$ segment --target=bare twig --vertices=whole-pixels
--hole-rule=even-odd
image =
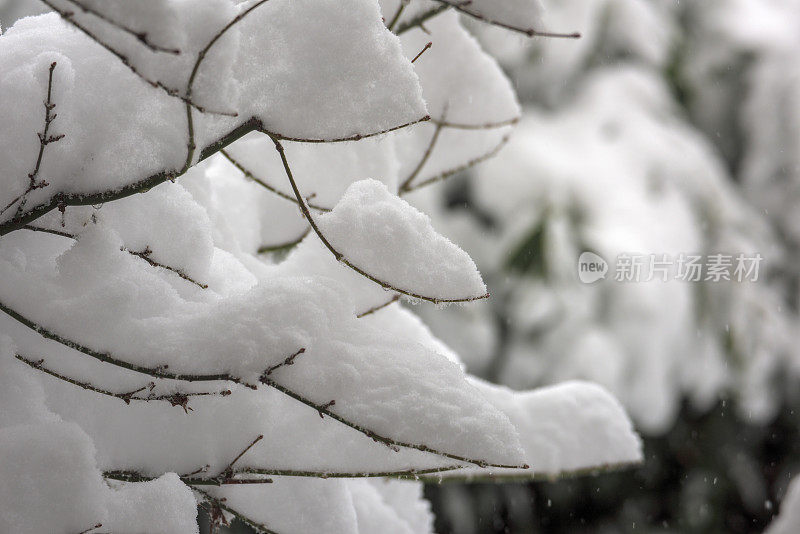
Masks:
[[[187,413],[193,409],[187,405],[191,397],[210,396],[227,396],[231,394],[231,390],[225,390],[213,392],[177,392],[158,395],[153,393],[156,384],[152,382],[135,390],[127,392],[113,392],[93,385],[87,382],[83,382],[59,373],[45,367],[43,359],[35,361],[16,353],[15,358],[31,367],[63,381],[87,390],[107,396],[117,398],[130,405],[131,401],[150,402],[157,402],[162,401],[181,408]],[[139,395],[143,392],[149,392],[145,395]]]
[[[210,486],[219,487],[226,486],[257,485],[270,484],[274,481],[269,478],[265,478],[256,472],[251,475],[259,475],[258,478],[253,477],[243,478],[238,473],[234,473],[235,476],[229,478],[218,475],[211,477],[201,477],[190,475],[179,475],[180,480],[187,485],[198,486]],[[160,475],[155,476],[127,470],[120,470],[118,471],[109,471],[102,473],[105,479],[131,483],[147,482],[157,479]]]
[[[274,140],[316,144],[321,143],[336,143],[358,141],[369,138],[376,137],[418,124],[419,123],[429,121],[431,116],[426,115],[421,118],[403,124],[379,131],[366,134],[356,134],[344,137],[323,139],[321,138],[305,138],[286,136],[279,133],[270,131],[263,127],[259,130]]]
[[[181,51],[175,48],[162,47],[152,42],[146,32],[140,32],[132,29],[112,19],[98,10],[92,8],[77,0],[66,0],[75,5],[84,12],[92,15],[102,20],[112,26],[135,37],[139,42],[152,51],[172,54],[177,56]]]
[[[77,534],[88,534],[95,530],[99,529],[103,526],[102,523],[97,523],[95,525],[84,530]]]
[[[528,469],[528,465],[513,465],[493,464],[486,461],[467,458],[459,455],[449,453],[432,448],[424,444],[417,444],[404,442],[387,437],[346,419],[330,410],[331,405],[320,406],[295,391],[285,387],[266,376],[262,376],[261,382],[280,391],[288,396],[345,425],[358,431],[377,442],[382,443],[395,451],[399,451],[399,447],[414,449],[459,461],[476,465],[480,467],[498,467],[522,469]]]
[[[64,138],[64,134],[56,135],[51,135],[49,131],[51,123],[57,118],[57,113],[51,113],[56,106],[52,100],[53,74],[58,62],[52,62],[49,67],[48,76],[47,95],[44,104],[45,113],[43,131],[37,133],[39,144],[38,154],[34,168],[28,175],[29,183],[26,190],[0,210],[0,216],[18,202],[16,214],[18,215],[23,212],[28,196],[32,191],[46,187],[50,184],[47,181],[38,179],[45,149],[49,144],[57,142]]]
[[[444,472],[460,470],[466,467],[464,464],[455,464],[436,468],[416,469],[409,469],[390,471],[339,472],[333,471],[320,471],[273,469],[248,467],[236,471],[237,474],[256,474],[270,476],[303,477],[318,478],[326,479],[331,478],[388,478],[404,480],[418,480],[421,476]]]
[[[512,126],[518,123],[521,117],[514,117],[514,118],[501,121],[491,122],[480,124],[456,123],[447,121],[443,118],[439,120],[433,119],[430,121],[433,123],[448,128],[466,130],[483,130],[496,129],[508,126]]]
[[[45,338],[55,341],[67,347],[109,364],[153,377],[191,382],[212,381],[226,381],[241,384],[255,390],[255,386],[248,385],[239,378],[226,373],[214,374],[183,374],[170,372],[167,365],[156,368],[149,368],[122,360],[107,353],[99,352],[47,330],[4,304],[0,301],[0,310]],[[332,412],[330,408],[332,404],[320,406],[301,394],[282,385],[263,374],[259,382],[277,390],[327,416],[363,434],[377,442],[382,443],[396,451],[401,447],[414,449],[459,461],[474,464],[481,467],[496,467],[526,469],[528,465],[517,465],[495,464],[482,460],[469,458],[437,450],[422,444],[412,444],[388,438]]]
[[[411,61],[412,64],[416,62],[427,50],[431,48],[433,43],[429,41],[423,48]]]
[[[136,252],[123,247],[119,249],[144,260],[153,267],[162,268],[176,274],[181,278],[203,289],[207,289],[209,285],[200,283],[190,277],[181,269],[170,266],[156,261],[151,258],[152,251],[148,245],[143,251]],[[32,225],[26,225],[22,228],[31,231],[50,234],[75,240],[77,240],[77,236],[71,233]]]
[[[160,81],[150,79],[134,66],[126,55],[102,40],[94,33],[85,26],[76,20],[74,12],[61,8],[54,4],[52,0],[39,0],[44,4],[56,12],[67,22],[85,34],[85,35],[112,54],[126,67],[134,74],[150,86],[161,90],[169,96],[176,98],[203,113],[234,117],[238,115],[234,112],[217,111],[211,110],[192,101],[188,95],[181,95],[178,90],[169,87],[165,85]]]
[[[236,456],[226,467],[219,475],[220,477],[224,476],[226,479],[233,477],[233,468],[236,463],[256,444],[263,439],[264,435],[259,435]]]
[[[565,38],[570,39],[581,38],[580,32],[565,33],[542,31],[531,28],[522,27],[492,19],[482,14],[469,9],[469,7],[472,3],[471,0],[435,0],[441,3],[451,7],[463,13],[483,22],[500,27],[532,37]]]
[[[265,245],[261,246],[258,250],[258,254],[275,253],[285,251],[291,249],[297,245],[311,232],[311,228],[307,227],[299,237],[290,241],[284,243],[273,245]]]
[[[495,156],[508,142],[509,137],[507,136],[502,139],[500,143],[490,151],[469,161],[462,165],[452,169],[443,172],[437,175],[412,185],[400,191],[400,196],[444,180],[454,175],[464,171]]]
[[[108,353],[94,350],[72,340],[66,338],[47,329],[26,317],[0,301],[0,310],[45,338],[59,343],[67,347],[82,353],[99,361],[156,378],[178,380],[190,382],[217,381],[227,381],[247,385],[238,378],[227,373],[207,374],[187,374],[170,372],[167,364],[155,368],[143,366],[120,359]]]
[[[143,251],[132,251],[124,247],[121,247],[121,251],[127,252],[132,255],[141,258],[153,267],[162,268],[176,274],[181,278],[203,289],[207,289],[209,285],[198,282],[189,276],[181,269],[169,266],[158,262],[152,259],[151,256],[153,252],[148,245]]]
[[[296,357],[304,353],[306,349],[302,348],[296,352],[288,357],[283,361],[266,369],[262,376],[269,376],[276,370],[280,368],[285,366],[289,366],[293,365]]]
[[[411,290],[402,289],[376,277],[354,264],[333,246],[319,228],[304,200],[296,184],[283,147],[278,138],[272,138],[283,164],[285,172],[294,192],[299,205],[312,228],[322,242],[334,256],[336,260],[368,279],[376,283],[385,289],[404,294],[410,297],[435,303],[455,303],[468,302],[488,298],[488,294],[478,296],[452,299],[446,299],[418,294]]]
[[[201,495],[203,499],[211,508],[210,513],[212,520],[224,522],[222,524],[228,525],[227,521],[222,514],[223,511],[233,515],[234,517],[260,534],[278,534],[278,533],[255,521],[249,518],[240,512],[225,504],[225,500],[216,498],[207,492],[193,486],[194,491]]]
[[[444,127],[442,123],[436,123],[433,135],[425,152],[415,168],[403,182],[398,189],[398,194],[402,194],[410,189],[411,185],[414,180],[420,173],[425,165],[429,160],[433,153],[441,133]]]
[[[398,25],[394,32],[396,35],[400,35],[414,28],[419,27],[424,29],[424,23],[428,20],[445,11],[451,7],[448,5],[441,5],[421,13],[412,19],[402,24]]]
[[[408,3],[408,0],[400,0],[399,6],[391,20],[387,25],[387,29],[390,31],[393,31]]]
[[[400,299],[400,295],[395,295],[386,302],[376,306],[369,309],[364,312],[360,313],[355,317],[362,318],[369,315],[373,314],[378,311],[383,309],[396,302]]]
[[[229,152],[223,149],[224,150],[220,150],[220,154],[239,170],[244,176],[276,195],[290,202],[297,203],[297,201],[295,197],[279,190],[257,176],[240,162],[231,156]],[[327,212],[331,211],[330,208],[327,208],[313,204],[307,201],[307,203],[310,208],[321,212]]]

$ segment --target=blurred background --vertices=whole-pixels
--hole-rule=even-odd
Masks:
[[[800,252],[800,3],[796,0],[546,0],[548,28],[583,32],[580,41],[523,38],[465,21],[511,77],[525,110],[508,146],[494,159],[436,188],[421,191],[411,200],[433,216],[436,227],[473,255],[494,297],[477,306],[414,310],[463,357],[472,373],[518,390],[578,378],[599,382],[614,392],[630,413],[644,439],[646,463],[637,469],[570,480],[502,485],[441,485],[426,488],[438,516],[438,533],[575,532],[762,532],[776,512],[792,476],[800,469],[800,409],[798,325],[798,256]],[[614,281],[614,259],[621,253],[662,256],[759,254],[763,257],[757,282]],[[612,265],[608,277],[588,286],[577,279],[577,257],[585,250],[597,253]]]
[[[433,217],[435,227],[471,254],[482,272],[494,298],[480,304],[442,309],[414,307],[434,332],[461,355],[471,373],[515,389],[527,389],[571,379],[587,379],[608,387],[626,407],[644,440],[645,464],[633,469],[566,480],[496,485],[441,484],[426,487],[440,534],[632,532],[761,533],[775,515],[791,478],[800,471],[800,347],[798,340],[800,233],[800,0],[545,0],[549,28],[583,33],[582,40],[526,39],[502,30],[464,21],[512,79],[525,111],[509,144],[494,159],[450,180],[410,195],[408,199]],[[757,281],[614,281],[613,260],[623,253],[662,256],[759,254],[762,258]],[[583,285],[577,277],[577,257],[586,250],[604,257],[613,269],[605,280]],[[6,28],[18,17],[39,9],[33,1],[0,0],[0,21]]]

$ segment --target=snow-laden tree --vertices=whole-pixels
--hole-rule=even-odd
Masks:
[[[536,0],[489,2],[334,0],[204,1],[42,0],[50,13],[17,21],[0,36],[0,141],[3,155],[0,213],[0,527],[9,532],[197,532],[197,505],[205,507],[215,528],[237,519],[260,532],[426,532],[433,528],[417,479],[547,477],[639,461],[641,445],[620,405],[601,387],[577,381],[530,392],[514,392],[467,375],[458,357],[397,300],[444,305],[485,299],[488,290],[469,255],[434,230],[428,217],[400,198],[492,156],[521,116],[513,89],[501,70],[461,26],[460,15],[526,36],[545,35]]]

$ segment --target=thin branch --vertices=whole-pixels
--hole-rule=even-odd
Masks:
[[[522,27],[498,21],[476,12],[469,9],[468,8],[472,0],[435,0],[441,3],[451,7],[463,13],[483,22],[527,35],[529,37],[537,37],[560,38],[574,39],[582,37],[579,32],[566,33],[542,31],[531,28]]]
[[[150,402],[157,402],[162,401],[181,408],[187,413],[193,409],[187,405],[191,397],[210,396],[227,396],[231,394],[231,390],[225,390],[214,392],[178,392],[158,395],[153,393],[156,384],[152,382],[135,390],[127,392],[113,392],[93,385],[87,382],[83,382],[59,373],[45,367],[43,359],[35,361],[16,353],[15,357],[32,368],[45,373],[51,376],[86,390],[110,397],[117,398],[130,405],[131,401]],[[143,392],[150,392],[145,395],[138,395]]]
[[[283,243],[275,245],[264,245],[260,247],[257,252],[259,254],[274,253],[281,252],[292,249],[296,246],[311,232],[311,228],[309,226],[299,237],[293,240]]]
[[[399,21],[401,16],[407,5],[409,0],[400,0],[399,6],[391,20],[387,25],[387,29],[390,31],[394,31],[394,28]]]
[[[379,434],[347,419],[331,411],[329,407],[317,405],[300,394],[281,385],[266,376],[262,376],[261,382],[280,391],[288,396],[345,425],[358,431],[377,442],[382,443],[397,452],[400,447],[414,449],[459,461],[476,465],[480,467],[498,467],[520,469],[528,469],[528,465],[513,465],[493,464],[486,461],[473,459],[437,450],[426,445],[402,442]]]
[[[293,365],[296,357],[304,353],[306,349],[302,348],[296,352],[288,357],[283,361],[266,369],[263,374],[263,376],[268,376],[272,374],[276,370],[280,368],[285,366],[289,366]]]
[[[220,476],[225,475],[228,479],[233,473],[233,468],[236,463],[254,446],[263,439],[264,435],[259,435],[234,458],[226,467],[221,473]]]
[[[464,171],[493,157],[507,144],[509,137],[505,136],[497,146],[487,153],[475,158],[460,166],[443,172],[435,176],[412,185],[404,190],[400,191],[400,195],[406,194],[411,192],[444,180],[454,175]]]
[[[403,480],[419,480],[421,476],[464,469],[466,465],[460,464],[455,464],[436,468],[418,469],[410,469],[391,471],[340,472],[332,471],[322,471],[279,469],[257,468],[244,468],[236,471],[236,474],[256,474],[268,476],[303,477],[328,479],[331,478],[389,478]]]
[[[209,285],[198,282],[186,274],[183,270],[160,263],[154,260],[150,257],[153,252],[148,245],[143,251],[132,251],[122,246],[120,250],[142,259],[152,266],[170,271],[176,274],[181,278],[203,289],[207,289]]]
[[[55,341],[67,347],[109,364],[153,377],[191,382],[212,381],[227,381],[244,385],[252,389],[256,387],[247,384],[237,377],[227,374],[182,374],[169,372],[166,365],[156,368],[150,368],[124,361],[109,354],[96,351],[52,332],[39,325],[0,302],[0,310],[45,338]],[[300,394],[272,380],[264,373],[259,381],[263,384],[273,388],[327,416],[363,434],[377,442],[384,444],[396,451],[401,447],[414,449],[482,467],[492,467],[522,469],[528,469],[527,465],[517,465],[495,464],[436,450],[423,444],[411,444],[388,438],[334,413],[330,409],[334,404],[318,405]]]
[[[31,225],[26,225],[21,228],[23,229],[36,232],[45,233],[62,237],[74,239],[77,239],[77,236],[68,232],[42,227],[35,226]]]
[[[96,351],[79,343],[61,336],[47,329],[24,316],[0,301],[0,310],[45,338],[59,343],[67,347],[82,353],[99,361],[156,378],[178,380],[190,382],[217,381],[227,381],[246,385],[239,378],[226,373],[208,374],[187,374],[170,372],[168,364],[153,368],[122,360],[113,356],[109,353]]]
[[[433,153],[441,133],[444,127],[442,123],[436,123],[435,129],[433,135],[425,152],[417,165],[414,169],[399,187],[398,192],[400,195],[409,190],[414,179],[419,175],[423,168],[429,160]]]
[[[296,204],[297,201],[295,197],[279,190],[257,176],[236,159],[231,156],[229,152],[223,149],[224,150],[220,150],[220,154],[239,170],[244,176],[278,196],[286,200]],[[319,206],[312,204],[306,200],[309,207],[320,212],[331,212],[330,208]]]
[[[448,122],[444,118],[440,120],[432,119],[431,122],[444,127],[453,129],[472,130],[481,130],[496,129],[508,126],[516,125],[519,121],[521,117],[514,117],[514,118],[501,121],[491,122],[480,124],[472,124]]]
[[[424,23],[430,19],[452,7],[448,5],[440,5],[425,12],[421,13],[412,19],[402,24],[398,25],[394,33],[398,36],[414,28],[419,27],[424,29]]]
[[[431,48],[433,43],[429,41],[423,48],[411,61],[412,64],[416,62],[427,50]]]
[[[64,138],[64,134],[54,136],[49,134],[50,125],[57,118],[57,114],[51,114],[52,110],[57,106],[52,101],[53,74],[58,62],[52,62],[49,67],[48,76],[47,95],[44,104],[45,113],[44,118],[44,127],[42,132],[36,133],[39,140],[39,146],[38,153],[34,168],[28,175],[29,183],[26,190],[0,210],[0,216],[19,201],[16,212],[16,216],[23,212],[29,194],[36,189],[41,189],[49,185],[48,181],[38,179],[45,149],[49,144],[57,142]]]
[[[258,478],[230,478],[222,477],[218,475],[213,477],[200,477],[189,475],[179,475],[180,480],[187,485],[196,486],[212,486],[216,487],[246,485],[260,485],[273,483],[272,479],[260,477]],[[120,470],[116,471],[107,471],[103,473],[104,478],[123,482],[133,483],[148,482],[159,478],[159,476],[146,475],[135,471],[125,470]]]
[[[151,42],[146,32],[139,32],[128,27],[112,19],[106,15],[76,0],[66,0],[75,5],[84,12],[92,15],[102,20],[112,26],[120,30],[133,36],[141,43],[153,52],[161,52],[176,55],[180,54],[180,49],[163,47]]]
[[[430,120],[430,115],[426,115],[421,118],[403,124],[379,131],[366,134],[356,134],[349,136],[337,138],[303,138],[286,136],[279,133],[270,131],[262,127],[260,131],[274,140],[316,144],[325,143],[338,143],[356,141],[379,136],[412,126],[416,124]]]
[[[144,260],[153,267],[165,269],[176,274],[181,278],[203,289],[207,289],[209,285],[200,283],[190,277],[181,269],[177,268],[155,261],[150,257],[153,252],[148,245],[143,251],[136,252],[123,247],[120,250]],[[26,225],[21,228],[31,231],[50,234],[75,240],[78,238],[76,235],[65,231],[61,231],[32,225]]]
[[[397,287],[372,275],[361,268],[355,265],[331,244],[319,228],[304,200],[296,184],[282,145],[278,138],[272,138],[283,164],[285,172],[295,194],[297,200],[306,218],[314,231],[329,251],[334,255],[335,259],[366,278],[376,283],[385,289],[406,295],[414,298],[431,302],[436,304],[445,303],[456,303],[469,302],[488,298],[488,294],[472,297],[452,299],[444,299],[423,295]]]
[[[44,4],[57,13],[67,22],[85,34],[85,35],[112,54],[126,67],[134,74],[150,86],[161,90],[171,97],[176,98],[203,113],[234,117],[238,116],[235,112],[215,111],[211,110],[192,101],[189,96],[181,95],[176,89],[168,87],[160,81],[150,79],[134,66],[126,55],[103,41],[95,34],[84,25],[75,20],[75,13],[56,6],[52,0],[39,0]]]
[[[99,529],[103,526],[102,523],[97,523],[95,525],[84,530],[77,534],[88,534],[95,530]]]
[[[371,308],[364,312],[360,313],[355,317],[362,318],[369,315],[373,314],[378,311],[383,309],[396,302],[400,299],[400,295],[394,295],[391,299],[386,302]]]
[[[5,235],[21,228],[55,209],[70,206],[95,205],[122,199],[135,194],[145,192],[168,180],[173,181],[184,174],[188,168],[179,170],[162,170],[150,176],[127,185],[92,194],[76,193],[60,193],[52,197],[48,203],[37,206],[0,224],[0,236]],[[421,119],[381,131],[340,138],[322,139],[308,139],[288,137],[266,130],[260,120],[254,117],[241,124],[222,137],[201,150],[199,161],[205,160],[248,133],[255,131],[265,133],[274,139],[287,140],[295,142],[316,143],[335,143],[360,140],[378,136],[429,120],[429,115]]]
[[[198,488],[194,487],[192,489],[201,495],[204,501],[208,503],[212,508],[211,512],[212,518],[216,517],[218,519],[221,511],[227,512],[246,525],[260,534],[279,534],[264,525],[256,522],[238,511],[225,504],[224,499],[219,499],[211,495],[207,492]]]
[[[641,464],[641,462],[621,462],[617,463],[562,471],[557,473],[535,472],[528,474],[515,472],[507,474],[501,473],[477,473],[473,472],[455,475],[440,476],[432,475],[420,475],[419,479],[427,484],[455,483],[459,484],[470,483],[503,483],[544,481],[551,482],[564,479],[588,476],[595,477],[602,474],[633,468]]]

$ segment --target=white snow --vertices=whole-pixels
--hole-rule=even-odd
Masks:
[[[470,257],[447,239],[434,231],[427,216],[389,192],[385,185],[375,180],[364,180],[351,185],[333,211],[320,217],[318,223],[321,231],[335,249],[356,266],[392,287],[441,300],[463,300],[479,298],[486,294],[486,287]]]

